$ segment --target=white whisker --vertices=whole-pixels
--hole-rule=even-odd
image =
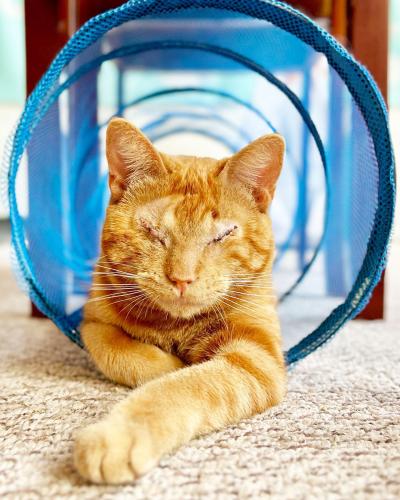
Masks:
[[[226,306],[234,311],[244,314],[243,313],[254,319],[259,319],[259,317],[254,315],[255,314],[256,314],[256,311],[251,310],[252,313],[254,313],[254,314],[250,314],[248,309],[246,308],[242,308],[238,307],[235,305],[236,303],[224,298],[219,300]]]
[[[146,278],[146,276],[142,273],[140,274],[122,270],[121,269],[104,266],[98,263],[97,267],[107,270],[109,272],[101,271],[94,271],[93,274],[98,274],[119,275],[125,275],[131,277],[137,277]]]
[[[139,294],[125,293],[112,293],[114,294],[110,294],[102,295],[98,297],[94,297],[89,299],[88,302],[94,302],[108,299],[112,298],[123,297],[127,297],[131,298]]]
[[[141,297],[139,297],[129,303],[127,306],[122,309],[121,314],[128,306],[129,308],[125,317],[125,322],[128,318],[130,313],[134,307],[139,305],[144,302],[145,302],[147,297],[144,295]],[[138,313],[137,317],[141,316]]]
[[[266,298],[275,297],[275,295],[273,294],[264,294],[260,293],[260,294],[253,293],[241,292],[233,289],[231,293],[239,295],[251,297],[255,297]],[[229,295],[229,293],[226,294]]]
[[[256,308],[256,310],[259,305],[259,307],[263,306],[259,303],[254,302],[247,300],[242,297],[238,297],[234,295],[228,294],[227,293],[224,297],[229,298],[234,301],[237,301],[238,305],[242,304],[240,303],[245,303],[250,305],[251,306]],[[259,297],[266,299],[268,299],[268,297],[260,296]]]
[[[242,288],[257,288],[261,290],[265,289],[268,290],[273,290],[273,285],[269,286],[265,285],[252,284],[242,283],[238,283],[232,282],[231,285],[235,287]]]
[[[223,309],[222,308],[218,303],[211,305],[213,311],[215,311],[217,315],[221,320],[226,330],[228,330],[228,327]]]
[[[132,299],[132,297],[128,296],[126,297],[121,299],[115,300],[108,300],[107,302],[103,302],[99,305],[112,305],[123,302],[127,301]],[[105,297],[101,298],[103,299],[103,300],[107,298]],[[101,302],[101,300],[98,301]]]
[[[111,272],[101,271],[94,271],[92,275],[116,277],[117,276],[131,278],[136,278],[147,279],[148,277],[141,275],[135,275],[131,273],[124,272],[122,271],[116,270]]]
[[[139,289],[139,286],[136,284],[127,284],[129,285],[123,284],[94,284],[91,288],[91,290],[117,290],[121,289],[126,290],[132,290]]]

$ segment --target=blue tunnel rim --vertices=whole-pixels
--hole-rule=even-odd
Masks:
[[[204,43],[175,40],[163,40],[165,41],[147,42],[128,45],[102,55],[81,66],[78,70],[73,73],[51,92],[42,98],[39,115],[29,130],[25,130],[23,148],[28,144],[32,133],[37,125],[60,95],[76,81],[93,69],[98,67],[101,63],[121,56],[136,55],[155,50],[174,49],[194,49],[224,57],[234,61],[258,74],[284,94],[296,109],[306,126],[318,151],[323,169],[325,181],[325,193],[324,224],[318,242],[313,249],[312,254],[295,280],[279,298],[280,304],[288,297],[302,281],[316,260],[323,245],[327,232],[330,208],[330,187],[326,156],[320,135],[311,117],[296,94],[268,70],[242,55],[229,49]],[[210,93],[223,96],[243,105],[255,113],[274,131],[276,130],[266,117],[258,110],[233,94],[226,93],[215,89],[202,87],[196,88],[178,87],[155,92],[154,96],[160,96],[171,93],[189,92],[199,92]],[[47,309],[52,315],[46,314],[56,323],[60,319],[65,327],[64,333],[81,346],[79,330],[75,326],[79,311],[66,315],[55,307],[47,302]],[[34,275],[28,254],[22,246],[31,276]],[[144,95],[135,100],[133,104],[147,100],[148,96]],[[31,293],[38,292],[39,285],[35,284]],[[46,301],[45,292],[40,293],[42,302]],[[73,317],[73,325],[69,322]],[[33,278],[30,283],[35,283]]]
[[[82,26],[58,54],[28,99],[14,136],[8,176],[9,184],[10,217],[12,224],[12,243],[18,259],[21,273],[30,290],[30,296],[42,311],[58,325],[73,340],[81,346],[77,331],[71,328],[65,318],[55,318],[38,283],[34,282],[28,266],[24,249],[21,245],[23,234],[17,224],[19,216],[15,191],[15,181],[21,157],[24,150],[22,131],[29,126],[29,119],[39,104],[41,95],[53,85],[64,67],[80,52],[91,45],[109,30],[123,23],[149,15],[177,12],[182,10],[207,8],[235,12],[267,21],[298,38],[318,52],[324,54],[330,66],[335,69],[347,86],[363,117],[373,140],[378,168],[378,199],[373,226],[362,265],[351,290],[343,303],[334,309],[318,327],[287,352],[287,360],[289,364],[299,361],[327,341],[349,319],[355,316],[366,304],[385,266],[393,218],[395,201],[394,158],[389,134],[387,113],[383,97],[369,72],[360,64],[327,32],[302,13],[278,0],[237,0],[234,5],[230,0],[168,0],[164,2],[157,0],[131,0],[120,6],[94,17]],[[380,121],[383,126],[375,130],[372,126],[372,121]]]

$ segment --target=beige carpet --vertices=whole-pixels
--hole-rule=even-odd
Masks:
[[[126,395],[127,389],[115,386],[97,376],[84,353],[72,344],[47,321],[27,319],[27,301],[17,290],[7,270],[2,267],[0,274],[0,359],[1,366],[0,498],[5,499],[99,499],[197,499],[271,498],[292,499],[375,499],[384,500],[400,498],[400,330],[397,321],[372,323],[357,322],[347,326],[327,347],[312,355],[294,369],[290,378],[290,390],[285,403],[278,408],[228,429],[194,441],[173,456],[166,457],[158,467],[134,485],[127,487],[99,487],[86,484],[74,471],[71,461],[71,433],[85,423],[95,420]]]

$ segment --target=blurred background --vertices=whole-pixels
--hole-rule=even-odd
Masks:
[[[54,55],[85,20],[103,10],[118,5],[117,1],[97,1],[61,0],[57,2],[48,0],[0,0],[0,150],[4,149],[9,135],[22,111],[26,96],[32,89]],[[334,34],[341,42],[349,47],[373,73],[388,101],[394,147],[399,146],[400,132],[400,0],[363,2],[355,0],[300,0],[289,3],[301,9]],[[393,313],[398,294],[395,289],[399,282],[395,256],[399,254],[399,236],[395,231],[390,263],[386,278],[385,290],[387,315]],[[108,87],[114,85],[117,77],[115,68],[105,66],[98,91],[108,110],[114,103],[108,101]],[[364,313],[364,317],[380,318],[383,313],[384,282],[375,292],[372,306]],[[379,28],[369,27],[361,30],[359,26],[367,21],[361,19],[360,11],[365,8],[376,8],[379,4]],[[8,237],[8,217],[7,204],[3,202],[0,209],[1,227],[1,240],[6,241]],[[135,89],[142,87],[148,91],[152,89],[152,81],[148,74],[136,72]],[[387,42],[387,58],[368,53],[366,37],[383,48]],[[315,81],[326,72],[326,67],[316,65]],[[161,149],[174,149],[174,143],[160,142]],[[292,86],[296,86],[296,73],[292,72],[287,78],[291,80]],[[224,150],[214,144],[216,156],[224,154]],[[23,181],[19,186],[20,190],[28,189]],[[191,142],[187,141],[189,149],[180,152],[190,153]],[[44,22],[52,29],[43,30]],[[232,87],[238,84],[231,78]],[[246,81],[242,78],[241,85],[246,85]],[[33,314],[38,313],[33,307]]]

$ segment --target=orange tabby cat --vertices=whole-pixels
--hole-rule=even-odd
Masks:
[[[265,410],[281,401],[286,391],[286,375],[274,294],[271,285],[271,268],[275,251],[270,219],[267,212],[283,162],[284,140],[277,134],[261,137],[230,158],[221,160],[181,156],[168,156],[157,151],[143,134],[124,119],[112,119],[107,130],[107,154],[111,195],[102,237],[102,251],[81,328],[83,341],[99,370],[115,382],[136,388],[127,399],[118,404],[106,418],[81,430],[76,437],[75,464],[81,475],[91,481],[101,483],[129,483],[157,464],[161,456],[201,434],[218,429]]]

